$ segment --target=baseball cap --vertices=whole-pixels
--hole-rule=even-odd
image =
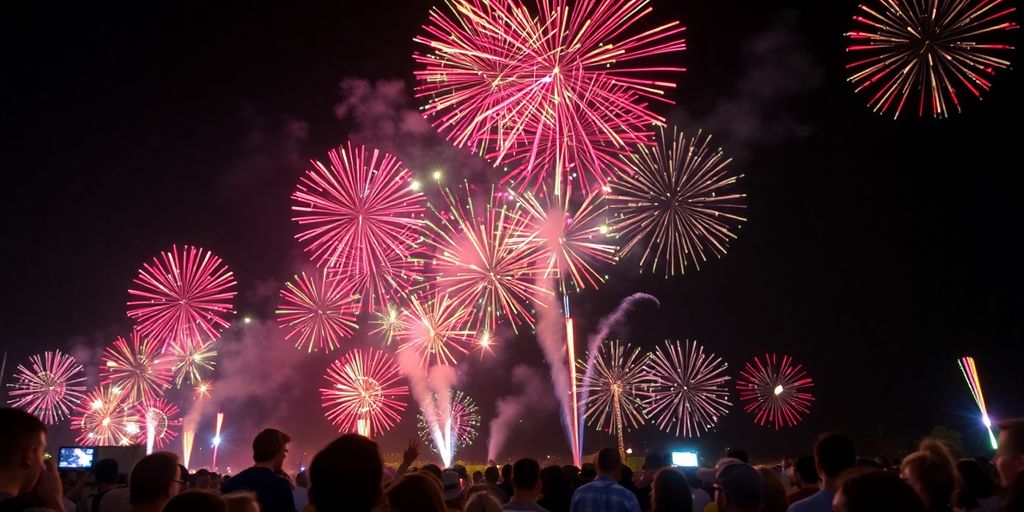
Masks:
[[[715,468],[698,468],[697,473],[697,477],[702,481],[712,483],[716,482],[718,473],[726,466],[732,464],[740,464],[743,462],[738,459],[730,457],[723,457],[716,463]]]
[[[444,488],[443,496],[445,501],[453,500],[459,497],[462,492],[460,475],[456,472],[451,470],[445,470],[442,475],[442,480]]]
[[[764,492],[764,484],[763,479],[756,469],[745,463],[733,463],[725,466],[719,471],[715,483],[715,487],[726,494],[729,500],[743,506],[759,505],[763,502]]]

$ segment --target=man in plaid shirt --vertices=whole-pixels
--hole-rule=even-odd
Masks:
[[[572,496],[570,512],[641,512],[637,498],[634,494],[617,483],[620,475],[621,460],[619,452],[614,448],[603,448],[598,454],[597,467],[598,477],[592,482],[578,488]]]

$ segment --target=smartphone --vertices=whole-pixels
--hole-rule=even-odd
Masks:
[[[698,467],[699,463],[698,459],[698,455],[696,452],[688,451],[675,451],[671,453],[671,465],[679,467]]]
[[[95,447],[88,447],[79,446],[75,447],[61,447],[58,454],[58,468],[66,468],[91,469],[93,465],[95,456]]]

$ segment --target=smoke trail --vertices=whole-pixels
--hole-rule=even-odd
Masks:
[[[527,365],[516,365],[512,371],[512,382],[520,388],[520,392],[515,395],[499,398],[496,403],[496,416],[490,422],[487,456],[489,460],[496,460],[512,430],[529,412],[537,416],[545,414],[556,405],[540,371]],[[526,422],[523,428],[528,428],[535,423]]]
[[[457,376],[454,368],[446,365],[438,365],[431,368],[430,374],[428,379],[431,390],[434,396],[435,412],[434,418],[436,418],[443,442],[439,449],[445,466],[450,467],[454,460],[455,450],[455,441],[452,429],[452,407],[451,400],[452,388],[457,380]]]
[[[649,294],[638,292],[623,299],[614,311],[600,320],[597,331],[589,338],[587,347],[588,353],[587,363],[584,375],[584,381],[589,381],[592,375],[597,356],[598,349],[601,343],[612,329],[622,321],[635,305],[643,301],[650,301],[660,307],[660,303],[657,298]],[[586,404],[588,397],[586,390],[582,390],[579,404]],[[581,409],[579,422],[583,422],[584,413]],[[583,439],[582,428],[580,438],[580,445],[582,450]]]
[[[569,379],[563,335],[564,319],[561,306],[558,304],[555,292],[551,292],[544,304],[537,308],[538,312],[538,320],[536,328],[537,338],[550,369],[550,378],[561,409],[561,417],[568,444],[572,447],[571,422],[571,396],[569,386]]]
[[[440,408],[441,402],[449,403],[450,399],[450,390],[457,378],[453,367],[439,365],[433,367],[429,373],[421,365],[417,354],[412,351],[403,351],[398,353],[398,361],[401,373],[408,379],[411,391],[419,406],[438,452],[445,466],[450,466],[452,454],[450,447],[450,404],[446,409]]]

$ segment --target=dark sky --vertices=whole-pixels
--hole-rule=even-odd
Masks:
[[[651,21],[679,19],[688,27],[675,106],[660,111],[686,130],[710,129],[745,176],[750,218],[728,255],[698,271],[670,279],[636,273],[630,264],[613,270],[607,286],[572,299],[581,336],[633,291],[659,297],[662,306],[641,305],[616,335],[648,349],[665,339],[696,339],[728,361],[733,372],[765,351],[793,354],[815,380],[816,403],[800,427],[778,432],[753,425],[752,417],[735,406],[716,432],[696,441],[674,440],[649,426],[627,436],[630,446],[658,448],[692,446],[713,455],[725,445],[746,447],[757,458],[806,453],[816,432],[838,429],[853,433],[865,451],[914,440],[940,423],[962,432],[969,450],[986,453],[976,409],[954,361],[963,354],[976,356],[992,417],[1022,416],[1022,249],[1018,240],[1024,209],[1019,200],[1020,72],[1000,72],[984,101],[966,100],[963,113],[947,120],[883,118],[871,112],[845,79],[844,37],[856,2],[655,2]],[[287,199],[306,163],[349,137],[397,152],[419,173],[440,165],[455,175],[477,177],[481,166],[430,140],[396,141],[388,115],[417,105],[401,101],[413,84],[412,38],[426,18],[430,2],[382,0],[266,6],[238,3],[210,6],[206,2],[64,7],[35,3],[24,10],[4,6],[3,125],[3,328],[0,340],[15,363],[40,350],[58,348],[85,354],[131,328],[123,307],[137,267],[173,244],[196,244],[217,252],[235,270],[240,284],[237,309],[257,320],[248,328],[236,324],[225,336],[222,357],[236,357],[234,385],[250,388],[219,399],[226,414],[226,459],[242,465],[254,429],[270,423],[292,432],[307,459],[332,433],[318,406],[319,375],[332,358],[296,354],[270,323],[278,287],[302,265]],[[510,368],[522,362],[546,371],[541,352],[530,335],[505,340],[492,361],[469,360],[460,387],[477,400],[486,426],[499,396],[511,393]],[[530,435],[513,433],[506,455],[568,455],[555,414],[524,417],[534,428]],[[337,118],[334,107],[354,93],[338,84],[391,81],[366,93],[392,110],[373,116]],[[416,429],[411,409],[397,428],[380,439],[385,451],[395,452]],[[484,459],[487,428],[461,458]],[[609,441],[588,430],[587,451]],[[208,410],[202,428],[212,428]]]

